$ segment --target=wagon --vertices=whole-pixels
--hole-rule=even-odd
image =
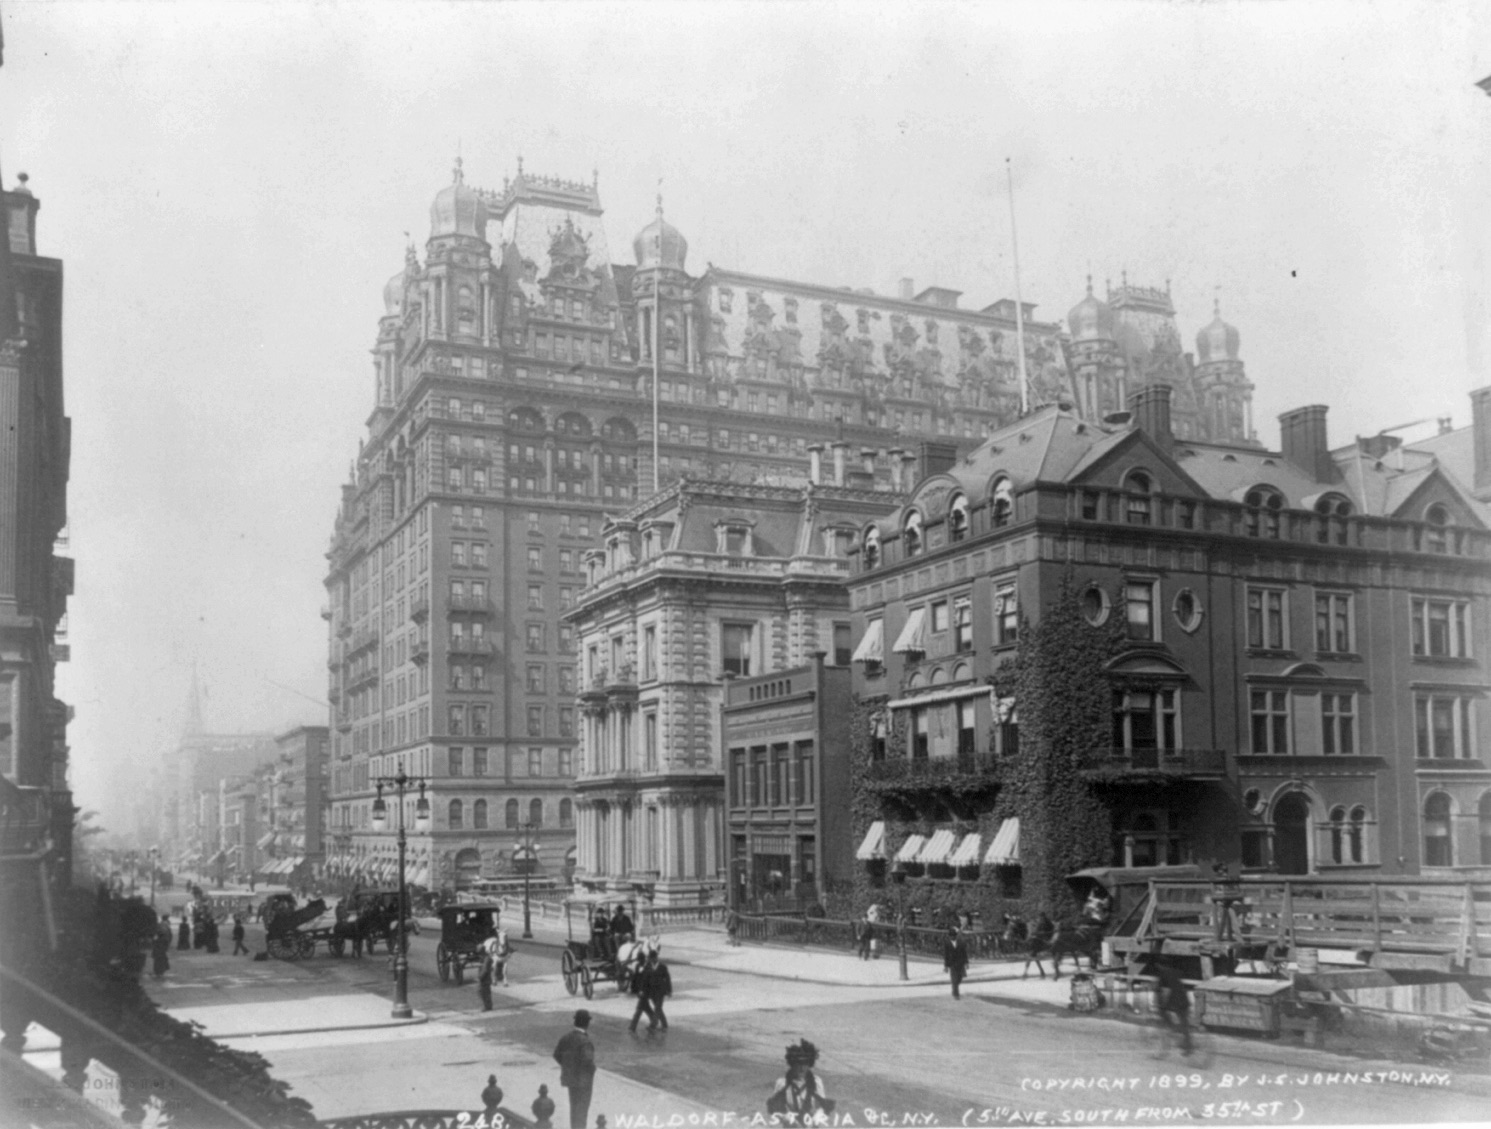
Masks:
[[[272,906],[266,911],[265,928],[269,954],[277,959],[292,960],[307,958],[313,955],[318,941],[324,941],[336,952],[335,932],[329,928],[301,929],[326,913],[325,900],[316,899],[297,909],[283,904]]]
[[[636,972],[640,970],[646,945],[635,940],[617,944],[608,929],[592,928],[597,916],[601,914],[609,922],[616,906],[624,906],[634,923],[636,919],[636,902],[634,898],[568,898],[564,903],[568,937],[566,948],[561,957],[561,970],[566,988],[572,996],[582,989],[587,999],[593,998],[594,984],[600,981],[614,981],[621,993],[626,993]],[[576,923],[582,936],[576,940]]]
[[[463,984],[465,965],[480,963],[482,945],[497,927],[501,906],[494,902],[463,902],[442,907],[439,912],[441,923],[441,937],[436,950],[437,970],[442,983],[454,979],[456,984]]]

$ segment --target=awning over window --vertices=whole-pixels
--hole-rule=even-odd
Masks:
[[[1004,820],[991,845],[984,859],[987,864],[1006,866],[1020,865],[1019,843],[1020,821],[1015,817]]]
[[[885,858],[885,828],[884,821],[875,821],[871,825],[856,852],[856,859],[862,861]]]
[[[925,626],[926,608],[916,608],[911,613],[905,625],[897,638],[893,648],[894,653],[925,652]]]
[[[979,855],[981,843],[981,834],[973,833],[964,836],[948,860],[949,865],[955,867],[967,867],[976,866],[980,863]]]
[[[258,839],[257,844],[258,849],[262,850],[267,848],[274,843],[277,837],[276,832],[270,831],[265,834]]]
[[[926,842],[926,837],[919,834],[911,834],[896,853],[895,862],[910,862],[915,860]]]
[[[937,830],[917,856],[917,861],[923,864],[944,864],[952,852],[956,838],[954,833],[950,830]]]
[[[869,622],[865,633],[853,654],[851,661],[884,664],[884,630],[883,619],[877,618]]]
[[[992,694],[992,688],[987,685],[976,685],[930,691],[922,694],[894,700],[888,703],[890,709],[906,709],[941,703],[961,699],[986,696]]]
[[[418,867],[408,879],[409,884],[414,885],[428,887],[430,875],[428,867]]]

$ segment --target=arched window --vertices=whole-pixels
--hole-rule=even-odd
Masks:
[[[921,553],[923,547],[922,528],[922,518],[918,511],[913,510],[908,514],[903,527],[904,552],[906,557],[912,557]]]
[[[1152,501],[1150,497],[1153,491],[1153,480],[1147,472],[1140,470],[1130,471],[1123,481],[1124,488],[1128,493],[1126,501],[1126,521],[1131,524],[1149,525],[1152,517]]]
[[[1361,863],[1366,861],[1365,852],[1365,838],[1367,819],[1367,812],[1364,806],[1358,805],[1351,809],[1349,818],[1348,835],[1349,856],[1351,863]]]
[[[991,523],[996,528],[1008,525],[1013,519],[1014,498],[1011,480],[1006,477],[999,477],[993,484],[991,491]]]
[[[1337,493],[1327,493],[1316,500],[1314,507],[1315,512],[1325,518],[1344,518],[1352,514],[1354,508],[1350,500]],[[1317,542],[1326,543],[1331,540],[1331,531],[1334,524],[1336,544],[1348,544],[1348,533],[1346,525],[1342,522],[1332,522],[1327,520],[1319,523],[1317,529]]]
[[[947,525],[949,542],[958,542],[966,538],[969,528],[969,510],[967,498],[961,492],[954,495],[948,511]]]
[[[530,802],[529,809],[529,823],[535,828],[543,826],[543,803],[541,799],[535,798]]]
[[[1448,552],[1449,542],[1448,528],[1451,524],[1449,511],[1443,504],[1435,503],[1427,508],[1424,519],[1428,527],[1426,534],[1425,546],[1428,552],[1443,553]]]
[[[514,798],[508,800],[505,806],[505,828],[511,830],[517,829],[519,824],[520,806],[518,800]]]
[[[877,567],[880,562],[880,536],[878,526],[871,525],[865,530],[862,540],[862,552],[863,568],[867,570]]]
[[[1451,834],[1451,807],[1449,795],[1442,792],[1434,792],[1426,799],[1423,810],[1424,866],[1447,867],[1453,866],[1453,844]]]
[[[1336,864],[1341,864],[1345,858],[1345,837],[1346,809],[1342,806],[1337,806],[1330,811],[1331,861]]]
[[[602,428],[602,435],[605,440],[616,442],[635,442],[636,434],[635,428],[627,419],[620,417],[614,417],[605,422]]]
[[[556,421],[555,429],[558,434],[578,438],[587,438],[591,436],[592,430],[589,420],[583,414],[576,412],[565,412]]]
[[[452,799],[448,807],[448,827],[453,830],[463,828],[464,813],[463,802],[459,799]]]
[[[1249,508],[1246,520],[1246,531],[1249,536],[1265,536],[1276,539],[1280,532],[1280,512],[1283,508],[1284,498],[1277,490],[1267,486],[1259,486],[1249,490],[1244,499],[1245,505]]]
[[[472,818],[472,825],[474,829],[486,829],[488,825],[488,802],[484,799],[478,799],[473,803]]]
[[[574,826],[573,811],[573,803],[569,798],[563,798],[559,804],[559,824],[561,828],[570,828]]]
[[[515,408],[508,413],[508,426],[513,430],[531,433],[542,433],[545,429],[542,415],[532,408]]]

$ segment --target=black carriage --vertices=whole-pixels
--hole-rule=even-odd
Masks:
[[[318,941],[324,941],[334,949],[333,930],[327,927],[306,929],[301,927],[314,922],[326,912],[325,900],[316,899],[299,908],[280,902],[265,909],[265,925],[268,953],[277,959],[292,960],[307,958],[313,955]]]
[[[470,964],[480,964],[482,946],[498,926],[501,905],[494,902],[462,902],[441,907],[439,914],[441,922],[441,939],[437,945],[436,956],[438,974],[443,983],[453,979],[456,984],[464,984],[464,968]]]
[[[612,933],[611,924],[615,908],[621,905],[635,924],[637,903],[634,898],[576,897],[564,901],[568,938],[566,948],[561,957],[561,969],[566,990],[573,996],[582,989],[586,999],[592,998],[595,984],[601,981],[614,981],[622,994],[628,993],[632,979],[642,964],[644,946],[635,939],[625,940]],[[581,936],[576,938],[577,922]]]

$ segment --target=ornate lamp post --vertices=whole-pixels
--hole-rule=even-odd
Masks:
[[[406,929],[407,903],[405,864],[407,839],[404,812],[404,797],[407,791],[417,788],[419,793],[415,809],[415,829],[421,832],[428,830],[430,822],[430,804],[425,795],[426,781],[410,777],[400,768],[396,776],[375,778],[377,793],[372,809],[372,822],[375,830],[384,831],[387,825],[387,805],[383,797],[383,788],[388,787],[395,791],[398,814],[397,834],[398,854],[398,895],[397,920],[398,944],[394,959],[395,995],[391,1016],[396,1019],[412,1018],[412,1010],[408,1002],[408,934]]]
[[[518,826],[523,838],[515,844],[515,858],[520,859],[524,881],[524,923],[522,937],[526,939],[532,939],[530,901],[530,877],[535,861],[532,847],[534,824],[526,821]]]

